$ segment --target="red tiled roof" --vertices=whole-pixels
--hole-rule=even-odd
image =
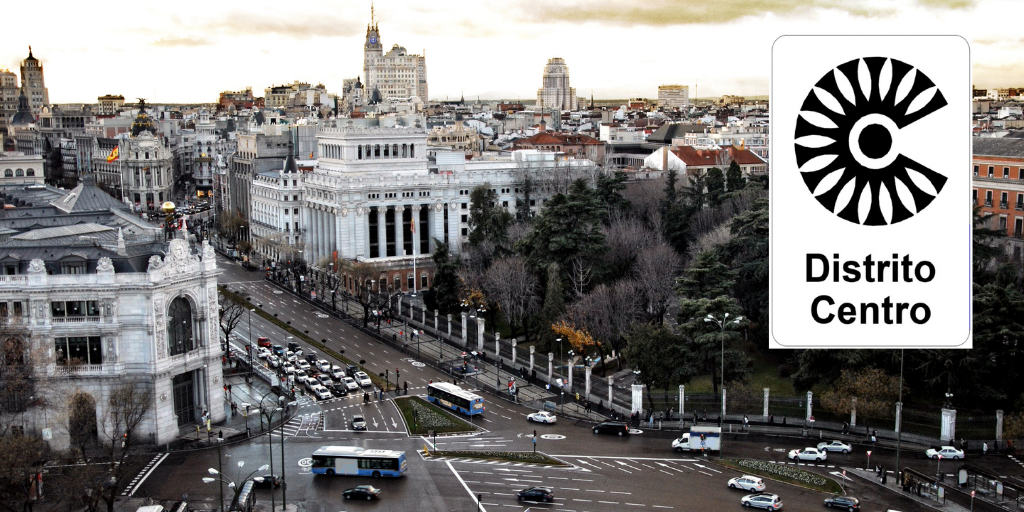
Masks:
[[[533,136],[517,141],[518,144],[525,145],[552,145],[556,144],[567,145],[598,145],[603,144],[598,140],[585,135],[573,134],[565,134],[546,132],[542,132]]]
[[[713,167],[718,166],[718,157],[720,150],[703,150],[697,149],[691,146],[680,146],[672,151],[678,157],[689,167]],[[724,149],[728,152],[732,161],[736,161],[740,165],[756,165],[765,163],[765,161],[747,149],[741,149],[733,146]]]

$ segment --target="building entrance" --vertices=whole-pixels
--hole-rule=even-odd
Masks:
[[[179,427],[190,424],[195,422],[195,400],[193,372],[187,372],[173,377],[173,399],[175,415],[177,415]]]

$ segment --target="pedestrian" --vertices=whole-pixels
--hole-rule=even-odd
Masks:
[[[408,381],[404,381],[404,394],[408,395]]]
[[[674,409],[675,408],[670,407],[670,408],[668,411],[667,419],[670,421],[671,421]]]
[[[744,414],[743,421],[743,428],[744,430],[748,430],[749,425],[748,418],[746,414]]]
[[[1011,453],[1012,454],[1014,453],[1014,449],[1012,441],[1012,439],[1007,441],[1007,451]]]
[[[769,416],[769,422],[770,424],[774,424],[774,415],[772,414],[770,415]]]
[[[648,414],[649,418],[648,417],[649,424],[649,428],[653,429],[654,421],[654,414],[649,412]]]
[[[988,446],[987,442],[984,442],[983,445],[982,449],[983,455],[987,455],[988,447]]]
[[[603,399],[599,399],[598,409],[598,413],[601,413],[603,409]]]
[[[782,425],[785,426],[786,424],[786,420],[787,422],[785,415],[782,420]]]

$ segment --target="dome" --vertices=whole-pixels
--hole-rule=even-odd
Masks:
[[[139,106],[139,112],[131,127],[130,133],[132,137],[136,137],[145,130],[156,136],[157,134],[157,130],[156,125],[152,119],[148,115],[145,110],[145,103],[144,99],[140,99]]]
[[[11,119],[9,124],[12,126],[27,125],[31,124],[35,122],[35,118],[31,110],[24,87],[22,87],[18,98],[19,102],[18,111]]]

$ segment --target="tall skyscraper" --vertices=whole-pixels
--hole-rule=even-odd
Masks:
[[[426,74],[425,55],[408,54],[407,49],[396,44],[384,55],[378,25],[371,6],[371,22],[368,24],[364,46],[364,68],[363,73],[364,87],[363,94],[366,101],[377,102],[393,99],[405,100],[415,96],[426,102],[428,98],[428,88]]]
[[[38,114],[43,106],[49,105],[48,91],[45,86],[43,71],[43,67],[39,62],[32,54],[31,46],[29,46],[29,55],[21,64],[21,74],[22,86],[26,91],[31,109],[33,113]]]
[[[542,87],[538,90],[537,103],[537,108],[552,108],[564,110],[576,110],[578,106],[578,101],[575,88],[570,87],[568,67],[563,59],[557,57],[549,59],[544,69]]]
[[[7,125],[10,118],[17,112],[19,91],[16,74],[5,69],[0,68],[0,135],[4,135],[8,133]]]

